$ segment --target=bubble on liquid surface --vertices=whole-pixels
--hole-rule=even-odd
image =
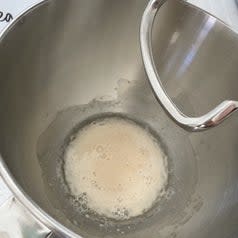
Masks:
[[[64,169],[65,179],[72,194],[81,203],[89,209],[100,215],[115,219],[122,220],[141,215],[153,206],[159,195],[163,192],[168,180],[167,159],[160,145],[154,136],[147,130],[130,120],[116,117],[97,120],[85,126],[76,133],[65,150],[64,159]]]

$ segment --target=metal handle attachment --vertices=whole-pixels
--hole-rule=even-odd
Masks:
[[[223,102],[206,114],[202,116],[198,117],[189,117],[183,114],[176,106],[169,97],[165,91],[160,80],[160,78],[155,65],[152,52],[152,33],[153,23],[157,12],[160,8],[167,0],[150,0],[144,12],[141,23],[140,34],[140,40],[142,56],[145,68],[149,81],[156,96],[158,100],[167,112],[176,123],[187,130],[192,131],[199,131],[207,129],[215,126],[219,124],[230,115],[237,110],[238,106],[238,101],[227,100]]]

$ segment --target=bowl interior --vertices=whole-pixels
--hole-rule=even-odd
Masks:
[[[1,132],[0,145],[1,154],[11,173],[26,193],[44,210],[51,216],[64,225],[84,237],[152,237],[195,237],[204,238],[213,236],[218,238],[231,237],[238,234],[237,221],[238,217],[237,194],[238,166],[237,153],[237,125],[236,114],[218,127],[202,133],[191,134],[176,126],[165,113],[156,100],[147,81],[140,55],[139,38],[139,29],[141,17],[147,1],[127,0],[116,1],[106,0],[87,1],[79,0],[51,0],[21,18],[8,32],[0,42],[0,98],[0,128]],[[72,130],[88,120],[105,115],[116,115],[129,117],[154,131],[167,153],[169,165],[169,182],[166,195],[153,209],[141,217],[119,223],[114,221],[87,218],[70,205],[70,198],[63,192],[57,169],[61,163],[66,139]],[[206,112],[224,99],[236,99],[238,88],[237,78],[238,72],[238,36],[216,19],[183,2],[170,0],[163,7],[156,18],[153,35],[153,48],[156,65],[168,94],[184,112],[190,115],[199,115]]]

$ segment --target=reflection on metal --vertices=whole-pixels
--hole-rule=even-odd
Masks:
[[[21,223],[13,210],[11,220],[18,228],[20,238],[39,236],[45,238],[49,233],[42,223],[61,237],[88,237],[175,237],[190,237],[193,232],[193,238],[207,238],[212,233],[214,237],[222,238],[231,233],[238,232],[236,224],[238,212],[235,200],[237,196],[235,184],[238,180],[237,159],[237,122],[207,133],[189,134],[180,129],[164,114],[153,96],[145,78],[139,52],[138,30],[141,14],[149,0],[120,1],[102,0],[95,5],[95,1],[51,0],[50,3],[25,16],[24,20],[13,26],[15,19],[4,33],[4,44],[1,48],[1,54],[5,62],[0,69],[2,77],[0,89],[0,107],[5,114],[0,119],[1,137],[0,144],[1,150],[0,171],[6,183],[18,200],[26,208],[26,212],[15,203],[14,199],[5,204],[0,210],[4,224],[9,219],[6,208],[16,208],[24,217]],[[74,128],[79,122],[78,117],[86,118],[104,112],[120,112],[126,115],[131,115],[151,125],[168,149],[168,154],[171,160],[171,190],[161,213],[137,224],[136,230],[132,225],[125,235],[117,232],[109,233],[107,229],[90,223],[85,224],[68,209],[61,209],[61,205],[50,203],[51,196],[53,201],[58,202],[62,195],[47,182],[46,176],[55,178],[55,160],[50,161],[43,171],[36,156],[36,147],[39,137],[54,119],[63,114],[67,120],[61,120],[52,130],[46,144],[62,132],[62,139],[67,133],[68,128]],[[223,39],[217,40],[212,29],[208,34],[212,39],[212,44],[206,45],[205,50],[215,49],[216,54],[212,55],[205,60],[199,60],[195,66],[187,68],[186,73],[195,75],[192,81],[187,79],[185,87],[188,93],[181,101],[190,110],[190,101],[196,96],[197,101],[193,101],[192,110],[201,113],[205,106],[199,100],[206,97],[208,92],[212,95],[213,103],[220,99],[220,93],[225,92],[225,98],[237,96],[237,67],[238,63],[236,37],[231,38],[229,44],[223,45]],[[194,34],[187,28],[180,29],[178,20],[185,16],[183,23],[194,21],[194,29],[199,29],[206,15],[194,19],[195,8],[190,15],[185,14],[192,9],[185,6],[183,2],[171,0],[169,7],[161,15],[161,24],[166,34],[162,31],[158,31],[156,46],[167,54],[166,63],[170,61],[172,55],[182,48],[186,54],[193,44]],[[98,96],[115,95],[115,86],[120,78],[124,78],[127,83],[123,90],[119,90],[122,100],[112,104],[106,101],[102,103],[95,100],[92,104],[88,102]],[[169,73],[174,80],[178,69],[183,61],[178,60],[176,68],[172,67]],[[207,64],[207,76],[210,80],[199,80],[204,64]],[[175,50],[168,52],[168,43],[174,32],[177,32],[172,41]],[[6,234],[6,225],[1,225],[5,231],[0,236],[6,238],[14,227],[10,226]],[[220,32],[226,39],[230,36],[223,27]],[[184,35],[188,36],[180,48],[178,43]],[[217,68],[217,78],[213,77],[213,68]],[[31,213],[41,222],[38,226]],[[55,148],[55,143],[49,143],[49,148]],[[77,110],[78,106],[84,110],[84,114]],[[163,73],[165,65],[158,67]],[[56,153],[48,158],[58,158]],[[27,237],[26,230],[33,232]],[[170,17],[172,22],[165,24]],[[196,91],[198,85],[202,90]],[[38,230],[32,231],[33,226]],[[69,200],[64,200],[66,205]]]
[[[0,208],[12,195],[11,191],[10,191],[2,179],[0,175]]]
[[[195,35],[194,43],[191,48],[188,48],[188,51],[184,60],[178,72],[178,75],[182,75],[187,69],[193,61],[195,56],[196,56],[200,47],[206,38],[216,22],[216,19],[212,17],[207,17],[201,24],[200,29],[198,29],[198,35]],[[192,25],[191,27],[193,27]]]
[[[162,84],[154,62],[152,50],[152,29],[154,20],[157,12],[160,8],[167,0],[151,0],[147,6],[144,12],[141,23],[140,34],[140,39],[142,55],[143,60],[146,71],[149,81],[158,100],[171,117],[177,124],[186,129],[190,131],[199,131],[207,129],[215,126],[219,124],[223,121],[235,111],[237,110],[238,106],[238,101],[227,100],[218,105],[218,106],[206,114],[202,116],[198,117],[189,117],[183,114],[176,106],[169,97],[165,91]],[[182,64],[182,70],[184,71],[190,63],[195,55],[199,47],[199,43],[201,44],[209,32],[214,27],[215,23],[220,24],[222,29],[226,29],[227,26],[215,18],[209,15],[208,13],[200,11],[201,14],[203,14],[205,19],[207,18],[206,24],[200,29],[201,34],[195,42],[195,44],[187,59],[185,59],[185,64],[186,65]]]
[[[51,232],[43,225],[36,221],[34,217],[28,212],[26,210],[14,197],[12,197],[6,201],[5,204],[0,207],[0,237],[3,238],[47,238],[50,236]]]

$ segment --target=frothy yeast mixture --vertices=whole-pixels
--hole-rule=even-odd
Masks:
[[[165,186],[168,178],[166,158],[160,146],[151,133],[130,120],[114,117],[103,119],[96,121],[86,126],[77,133],[66,149],[64,158],[65,162],[64,167],[65,178],[72,194],[77,197],[83,197],[89,209],[100,215],[116,219],[126,219],[140,215],[149,209],[154,203]]]

